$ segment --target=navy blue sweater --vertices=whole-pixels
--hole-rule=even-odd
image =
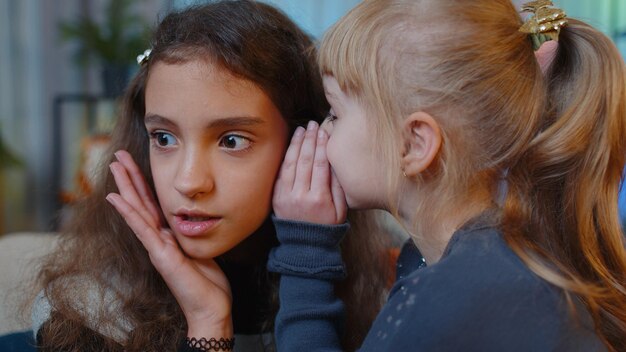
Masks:
[[[368,351],[607,351],[593,329],[593,325],[586,310],[578,303],[575,317],[568,306],[561,290],[549,284],[529,270],[509,247],[495,228],[482,221],[477,221],[457,231],[452,237],[440,261],[432,266],[423,267],[419,252],[411,242],[404,246],[398,262],[398,278],[389,295],[387,302],[374,322],[360,350]],[[274,219],[280,244],[270,255],[268,269],[282,274],[280,284],[280,309],[276,319],[275,335],[278,351],[339,351],[344,315],[344,305],[334,294],[333,280],[342,280],[345,273],[339,250],[339,244],[348,228],[347,224],[332,226],[318,225]]]

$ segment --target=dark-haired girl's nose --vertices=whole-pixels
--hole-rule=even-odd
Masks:
[[[215,185],[210,160],[204,157],[195,154],[199,153],[191,153],[187,155],[180,165],[177,171],[174,186],[179,193],[189,198],[195,198],[213,191]]]

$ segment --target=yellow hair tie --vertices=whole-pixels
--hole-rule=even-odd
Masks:
[[[533,13],[519,29],[520,32],[530,34],[534,50],[538,50],[542,43],[551,40],[558,41],[558,37],[560,32],[561,27],[567,24],[566,15],[564,11],[558,8],[554,7],[552,1],[548,0],[539,0],[526,3],[522,6],[521,12],[528,12]]]

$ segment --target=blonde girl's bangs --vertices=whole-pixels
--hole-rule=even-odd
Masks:
[[[358,65],[356,55],[359,45],[362,49],[363,35],[363,31],[358,29],[360,26],[358,19],[358,5],[330,28],[323,37],[318,54],[319,67],[322,75],[334,76],[343,92],[354,92],[361,84],[357,69]]]
[[[366,116],[373,133],[373,144],[377,146],[375,151],[383,162],[380,166],[386,170],[386,183],[389,189],[396,189],[400,168],[398,137],[398,128],[401,114],[398,102],[398,81],[393,70],[396,53],[392,39],[399,33],[399,29],[406,21],[407,8],[414,7],[414,0],[410,2],[394,0],[364,0],[344,16],[328,30],[322,40],[318,54],[318,62],[322,75],[328,75],[335,78],[341,90],[357,100],[367,109]],[[396,204],[397,193],[389,194],[389,204]]]
[[[318,55],[319,64],[322,75],[329,75],[334,77],[343,91],[357,95],[364,89],[364,85],[371,84],[377,81],[376,73],[379,66],[379,54],[384,43],[383,39],[386,35],[385,25],[388,21],[388,17],[393,16],[393,11],[389,11],[393,5],[393,1],[372,1],[364,0],[350,11],[329,29],[323,37]],[[386,11],[381,11],[384,7]]]

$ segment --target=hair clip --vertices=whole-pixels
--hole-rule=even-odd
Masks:
[[[144,64],[148,61],[152,50],[150,49],[146,49],[143,53],[137,56],[137,62],[140,66]]]
[[[560,31],[561,27],[565,26],[567,23],[566,15],[564,11],[558,8],[554,7],[552,1],[548,0],[538,0],[525,3],[522,7],[521,12],[528,12],[533,13],[519,29],[520,32],[530,34],[533,44],[534,50],[538,50],[542,43],[552,40],[557,41]]]

